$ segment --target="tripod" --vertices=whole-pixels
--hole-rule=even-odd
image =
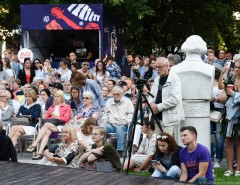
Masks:
[[[140,109],[140,116],[141,124],[142,126],[143,118],[142,102],[143,98],[144,98],[147,104],[147,106],[151,112],[154,119],[159,127],[161,132],[163,132],[162,127],[160,123],[157,119],[147,99],[145,94],[143,94],[143,89],[144,85],[146,82],[146,80],[142,79],[136,79],[135,82],[136,85],[138,90],[138,94],[136,103],[132,120],[131,124],[129,126],[129,131],[127,141],[127,145],[124,152],[123,158],[123,162],[121,170],[122,174],[125,162],[127,156],[127,152],[129,153],[128,157],[127,174],[129,173],[129,169],[130,161],[132,150],[134,135],[137,122],[138,114],[138,109]],[[153,122],[152,124],[154,124]]]

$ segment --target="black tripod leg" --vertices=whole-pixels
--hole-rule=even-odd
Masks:
[[[163,132],[163,130],[161,124],[158,120],[153,112],[153,111],[147,99],[145,94],[142,94],[142,95],[144,98],[150,111],[151,111],[153,117],[159,127],[160,131]]]
[[[133,141],[134,137],[135,129],[137,121],[138,113],[138,108],[140,104],[141,106],[142,102],[142,91],[139,91],[138,98],[137,96],[137,101],[136,103],[134,112],[132,121],[130,125],[129,126],[129,130],[128,128],[129,133],[127,134],[129,134],[127,146],[125,150],[123,158],[123,162],[122,166],[121,171],[123,174],[123,170],[127,154],[128,148],[129,150],[128,162],[127,169],[127,175],[129,172],[129,168],[131,156],[132,150]],[[140,112],[142,111],[141,109]]]

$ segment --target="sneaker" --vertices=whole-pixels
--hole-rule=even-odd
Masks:
[[[233,175],[233,172],[229,170],[228,170],[224,172],[224,176],[229,176]]]
[[[235,171],[235,176],[240,176],[240,171]]]
[[[216,161],[214,165],[214,168],[220,168],[221,167],[220,162]]]

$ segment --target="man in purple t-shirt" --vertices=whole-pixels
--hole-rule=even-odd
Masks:
[[[181,170],[180,181],[186,181],[198,184],[206,183],[209,184],[213,184],[214,178],[213,180],[212,163],[210,153],[206,147],[198,143],[197,142],[197,132],[195,128],[191,126],[181,127],[181,139],[184,145],[188,146],[187,147],[182,149],[179,154],[180,161],[181,165]]]

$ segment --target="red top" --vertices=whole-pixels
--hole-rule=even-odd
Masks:
[[[68,105],[64,103],[65,104],[60,105],[59,108],[59,114],[60,114],[58,118],[66,123],[71,119],[71,107]],[[54,105],[52,105],[48,110],[46,117],[45,117],[46,119],[51,118],[56,118],[52,116],[52,112],[54,111]]]
[[[28,75],[26,75],[26,82],[30,83],[30,76],[31,78],[30,74]]]

